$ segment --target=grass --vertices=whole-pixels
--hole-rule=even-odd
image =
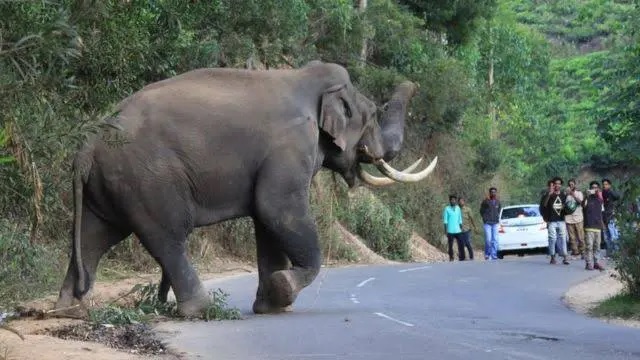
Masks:
[[[112,303],[106,306],[89,310],[89,322],[95,326],[106,324],[115,325],[113,326],[143,323],[147,323],[158,317],[182,318],[178,312],[177,303],[169,301],[165,303],[160,302],[157,297],[158,289],[158,284],[148,284],[148,285],[136,284],[127,295],[134,297],[133,306],[123,306]],[[211,300],[210,304],[202,314],[200,318],[207,321],[216,320],[234,320],[241,319],[241,315],[238,309],[227,307],[227,299],[228,295],[220,289],[208,292]]]
[[[612,317],[636,320],[640,320],[640,298],[632,296],[631,294],[623,293],[611,297],[603,302],[590,311],[592,315],[603,317]]]

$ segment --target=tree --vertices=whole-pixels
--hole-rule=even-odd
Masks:
[[[640,89],[640,7],[636,7],[633,21],[628,28],[628,39],[625,45],[613,52],[611,60],[607,65],[608,75],[601,84],[603,94],[595,112],[596,116],[600,118],[599,129],[605,140],[609,143],[613,156],[629,164],[640,165],[640,141],[637,136],[640,131],[640,100],[638,96]]]
[[[455,45],[463,44],[469,40],[472,34],[476,29],[478,20],[484,18],[489,18],[495,9],[497,0],[401,0],[398,2],[404,5],[419,17],[423,19],[426,27],[432,31],[446,34],[449,42]]]

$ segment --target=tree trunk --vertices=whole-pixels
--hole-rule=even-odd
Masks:
[[[496,108],[494,98],[494,72],[493,45],[491,45],[489,52],[489,58],[488,81],[489,105],[490,129],[490,139],[497,139]],[[489,33],[490,38],[492,38],[492,29],[490,26]],[[492,39],[490,39],[490,43],[492,43]]]
[[[360,66],[364,66],[366,62],[367,58],[367,53],[368,49],[367,40],[366,36],[363,36],[362,43],[361,42],[360,61]],[[368,0],[358,0],[358,2],[357,6],[358,12],[362,14],[366,9],[368,4]]]

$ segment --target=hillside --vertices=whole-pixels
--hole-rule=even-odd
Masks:
[[[634,7],[633,2],[629,1],[601,0],[564,0],[542,1],[510,0],[504,2],[511,10],[515,12],[517,21],[534,29],[544,34],[553,46],[555,57],[561,58],[610,49],[618,39],[620,32],[631,18]]]

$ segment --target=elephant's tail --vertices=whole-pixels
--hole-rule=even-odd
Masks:
[[[83,193],[84,184],[88,177],[88,174],[91,167],[91,158],[89,149],[83,148],[77,155],[73,163],[73,187],[74,209],[73,248],[73,255],[77,272],[77,280],[74,287],[74,295],[78,300],[87,292],[89,287],[88,280],[89,278],[83,265],[82,256],[82,240],[81,236],[82,232]]]

